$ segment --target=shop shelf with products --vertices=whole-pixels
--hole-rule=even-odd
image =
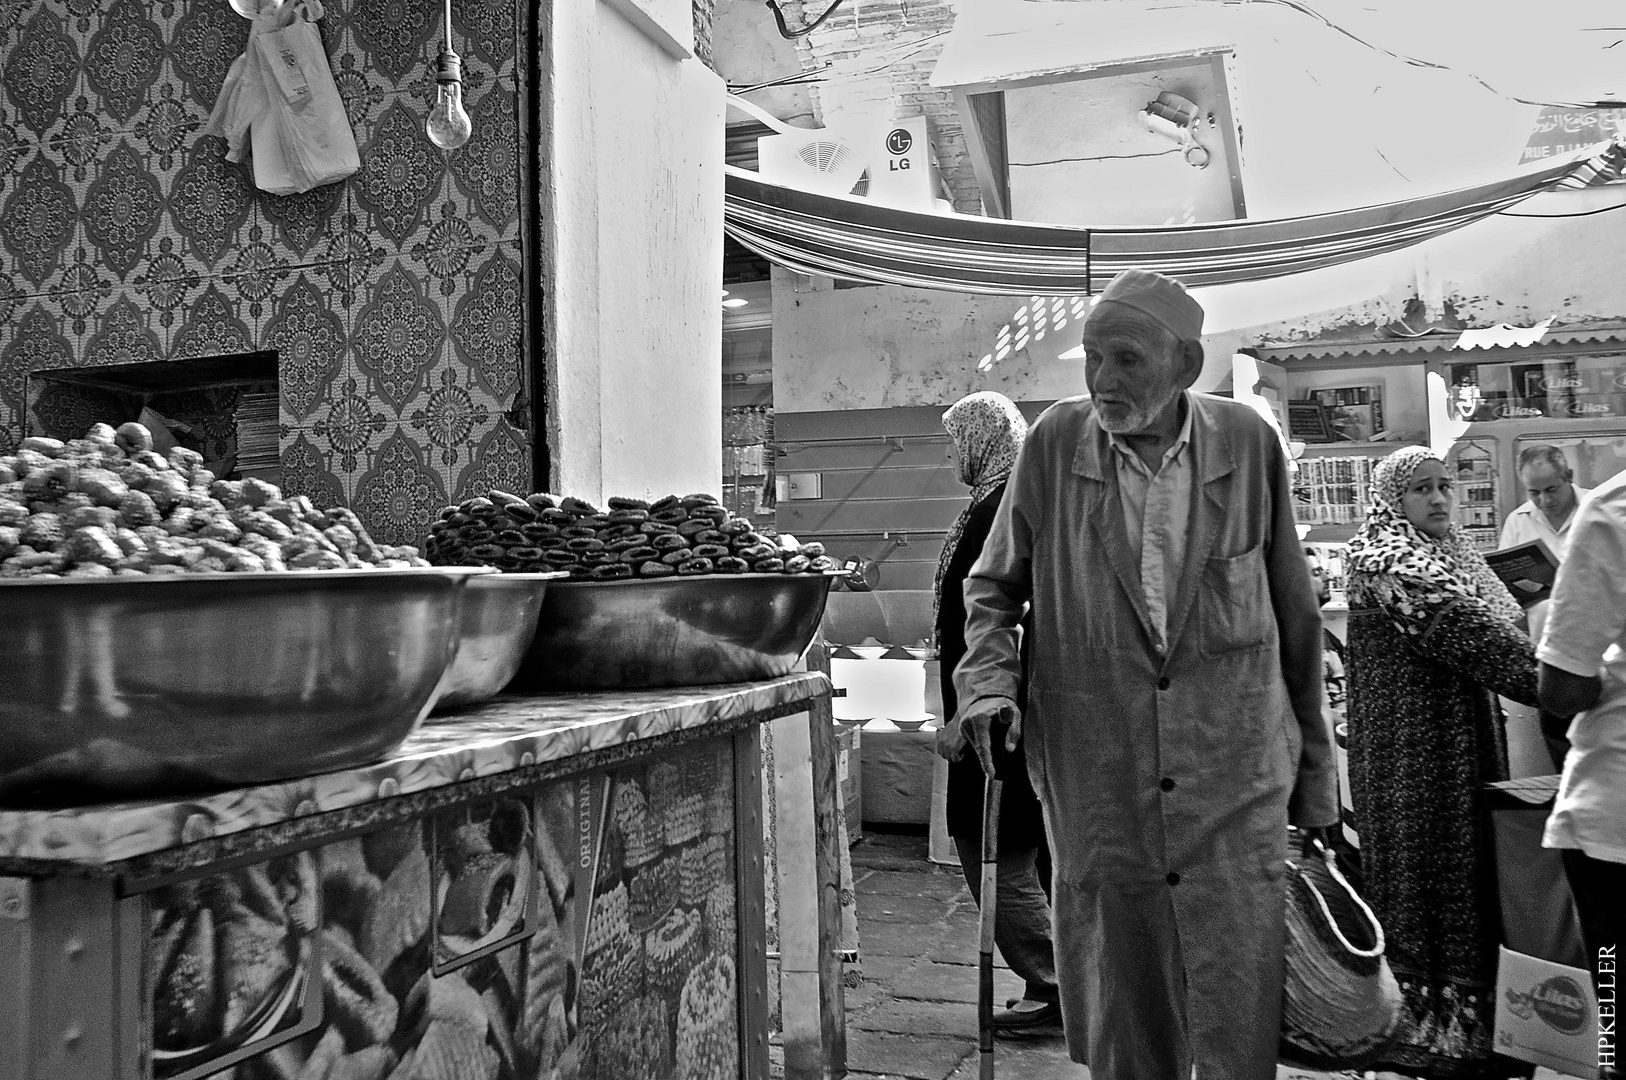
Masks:
[[[748,405],[728,408],[725,412],[723,425],[724,447],[722,490],[724,504],[735,513],[749,517],[772,518],[775,508],[775,486],[777,447],[774,441],[772,406]]]
[[[1499,547],[1500,525],[1497,497],[1497,473],[1495,449],[1471,438],[1454,446],[1447,456],[1449,470],[1455,482],[1457,520],[1463,531],[1480,551],[1490,551]]]
[[[1373,472],[1378,462],[1403,444],[1394,442],[1308,444],[1295,462],[1296,470],[1292,479],[1295,502],[1295,519],[1302,525],[1311,526],[1306,541],[1342,543],[1351,538],[1364,519],[1372,498],[1371,489]]]

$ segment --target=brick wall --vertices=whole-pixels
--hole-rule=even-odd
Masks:
[[[712,26],[717,0],[692,0],[692,7],[694,27],[695,49],[696,56],[709,67],[716,70],[712,52]]]
[[[817,30],[796,42],[804,70],[830,62],[842,73],[814,86],[813,93],[825,118],[837,112],[868,107],[889,111],[897,118],[926,115],[937,162],[958,212],[981,214],[981,196],[951,91],[929,86],[932,73],[942,49],[942,38],[892,59],[883,50],[946,32],[954,24],[955,12],[950,0],[865,0],[855,5],[849,2]],[[826,0],[801,4],[801,19],[816,19],[826,8]],[[787,13],[791,25],[803,25]]]

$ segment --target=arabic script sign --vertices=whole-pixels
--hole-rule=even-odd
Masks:
[[[1573,109],[1546,107],[1540,112],[1523,152],[1523,162],[1529,162],[1563,155],[1611,139],[1617,134],[1626,133],[1626,109]]]

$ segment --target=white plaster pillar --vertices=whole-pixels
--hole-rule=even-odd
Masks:
[[[548,366],[553,490],[601,503],[610,495],[643,496],[718,490],[721,479],[721,300],[723,82],[667,31],[679,23],[665,7],[626,0],[555,0],[551,56],[553,83],[548,173],[554,188],[550,207],[552,351]]]
[[[547,360],[548,434],[553,476],[535,479],[538,487],[590,499],[601,497],[601,393],[599,339],[599,175],[592,76],[598,0],[553,0],[552,32],[539,61],[551,69],[550,124],[546,126],[545,183],[552,185],[551,199],[544,197],[544,232],[548,238],[547,315],[554,324],[547,336],[551,349]]]

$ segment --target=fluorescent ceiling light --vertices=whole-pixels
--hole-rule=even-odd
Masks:
[[[750,302],[746,299],[737,297],[723,300],[721,305],[727,308],[737,308],[745,306]]]

